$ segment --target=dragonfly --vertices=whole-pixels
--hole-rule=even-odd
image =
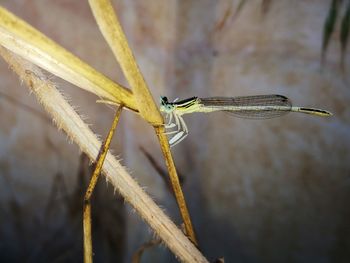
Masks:
[[[167,135],[173,135],[169,142],[171,148],[186,138],[189,133],[188,128],[182,116],[188,114],[198,112],[207,113],[219,111],[230,113],[238,117],[252,119],[267,119],[281,116],[291,112],[297,112],[324,117],[332,116],[331,112],[325,110],[314,108],[292,106],[291,100],[282,95],[272,94],[274,95],[262,95],[235,97],[213,97],[207,98],[191,97],[180,101],[177,99],[172,102],[169,102],[167,97],[163,96],[160,97],[160,111],[165,114],[166,120],[165,127]]]

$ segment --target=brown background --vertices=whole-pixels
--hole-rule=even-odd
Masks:
[[[184,117],[191,132],[187,139],[173,149],[176,165],[184,178],[184,190],[202,251],[210,260],[223,255],[228,262],[350,262],[350,210],[347,204],[350,197],[350,123],[350,112],[347,107],[350,100],[349,74],[342,75],[339,65],[340,50],[338,24],[328,51],[326,64],[321,70],[320,59],[322,29],[331,1],[272,1],[268,12],[263,15],[261,1],[247,1],[240,14],[234,15],[239,1],[222,0],[182,1],[137,1],[117,0],[114,4],[135,56],[156,100],[163,94],[171,99],[195,96],[231,96],[279,93],[291,98],[295,105],[320,107],[332,111],[334,116],[328,119],[296,114],[270,120],[256,121],[233,118],[225,114],[196,114]],[[0,64],[0,93],[0,188],[0,259],[10,262],[54,262],[82,261],[81,246],[81,195],[89,173],[77,147],[69,142],[64,134],[55,129],[34,98],[1,59]],[[98,30],[86,1],[1,0],[2,5],[117,82],[127,85],[118,65]],[[94,240],[96,259],[102,262],[119,261],[129,262],[132,254],[143,243],[153,237],[151,231],[130,208],[113,195],[113,191],[102,181],[95,202]],[[180,222],[175,202],[162,180],[140,149],[144,148],[164,167],[159,147],[151,127],[132,113],[124,112],[112,147],[135,178],[156,200],[176,222]],[[112,122],[113,110],[101,104],[95,104],[95,97],[57,78],[52,78],[97,134],[104,136]],[[142,262],[166,262],[175,261],[165,247],[148,250]],[[350,66],[349,51],[344,58]],[[28,110],[22,103],[36,110]]]

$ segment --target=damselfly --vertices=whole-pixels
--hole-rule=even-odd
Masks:
[[[256,96],[234,97],[218,97],[204,98],[192,97],[184,100],[169,102],[167,97],[160,97],[160,111],[166,114],[166,122],[165,127],[167,130],[166,134],[176,134],[168,141],[172,147],[182,141],[188,134],[188,129],[186,124],[181,115],[197,112],[203,112],[205,113],[217,111],[221,111],[231,113],[238,117],[254,119],[264,119],[278,117],[289,112],[299,112],[323,117],[332,115],[332,113],[321,109],[302,107],[295,107],[287,97],[280,95],[260,95]]]

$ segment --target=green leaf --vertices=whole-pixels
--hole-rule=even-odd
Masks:
[[[350,1],[348,1],[348,5],[341,23],[340,37],[341,49],[341,65],[344,70],[345,67],[345,55],[347,47],[348,39],[349,35],[350,23]]]
[[[322,63],[324,60],[325,56],[328,46],[331,36],[334,30],[334,28],[336,21],[338,13],[338,6],[339,0],[332,0],[329,10],[328,15],[324,24],[323,31],[322,53]]]

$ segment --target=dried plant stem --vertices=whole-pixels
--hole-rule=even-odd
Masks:
[[[102,169],[108,179],[125,199],[150,226],[176,256],[183,262],[208,262],[195,246],[183,234],[176,226],[130,176],[122,165],[109,153],[108,153]],[[79,145],[80,149],[88,155],[91,160],[95,160],[101,145],[97,138],[79,116],[56,89],[53,84],[48,81],[38,68],[22,59],[15,57],[3,48],[0,48],[0,53],[9,64],[14,71],[20,76],[30,89],[36,96],[45,109],[51,116],[58,126],[64,130],[73,141]]]
[[[83,214],[83,225],[84,245],[84,263],[92,263],[93,261],[93,256],[92,241],[91,212],[91,204],[90,199],[89,201],[84,203]]]
[[[90,5],[100,29],[103,35],[111,48],[121,67],[133,91],[138,107],[139,111],[143,118],[156,127],[156,130],[166,162],[169,171],[170,179],[180,211],[182,217],[184,221],[186,232],[194,243],[197,244],[194,232],[184,196],[178,178],[168,142],[166,137],[164,134],[164,128],[158,128],[163,126],[163,119],[155,103],[140,71],[129,46],[127,40],[111,4],[110,0],[89,0]]]
[[[163,119],[156,105],[150,92],[129,46],[125,35],[120,24],[117,16],[111,4],[110,0],[89,0],[89,2],[97,23],[105,39],[109,45],[118,61],[129,84],[132,89],[140,113],[143,118],[153,125],[163,125]]]
[[[130,109],[137,111],[137,107],[136,102],[131,91],[114,82],[72,54],[16,16],[0,6],[0,44],[16,54],[17,54],[31,62],[79,87],[95,94],[101,97],[117,103],[121,103]]]
[[[181,187],[175,166],[170,150],[170,146],[169,145],[168,140],[164,132],[164,126],[160,126],[155,128],[156,133],[158,137],[161,147],[163,155],[165,159],[167,168],[169,173],[170,180],[179,208],[185,227],[186,233],[193,243],[198,246],[198,244],[193,227],[191,222],[189,212],[185,200]]]
[[[86,192],[84,198],[83,221],[84,243],[84,263],[92,263],[93,261],[92,239],[91,222],[91,197],[96,185],[101,172],[102,167],[107,154],[120,117],[122,110],[123,106],[121,105],[117,109],[112,125],[104,142],[103,142],[96,159],[95,166],[93,173]]]

